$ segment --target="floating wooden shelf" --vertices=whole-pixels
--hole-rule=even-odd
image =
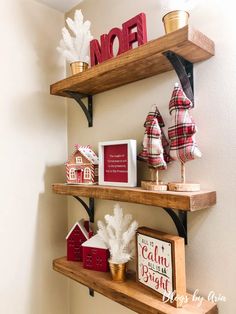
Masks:
[[[214,42],[200,32],[188,26],[187,26],[172,33],[168,34],[122,54],[93,67],[84,72],[67,78],[51,85],[51,94],[69,97],[68,91],[86,95],[93,95],[133,82],[149,77],[174,69],[171,64],[163,54],[168,51],[170,51],[182,57],[189,62],[194,63],[205,60],[214,55]]]
[[[205,60],[214,55],[214,42],[198,31],[188,26],[154,40],[95,66],[82,73],[67,78],[52,85],[50,90],[52,95],[56,95],[74,98],[83,110],[91,128],[93,121],[93,107],[92,96],[105,91],[162,73],[172,70],[174,66],[181,83],[187,81],[184,90],[189,91],[189,86],[193,96],[192,86],[193,77],[189,78],[193,72],[193,63]],[[53,184],[53,191],[58,194],[74,196],[84,207],[89,215],[90,221],[94,221],[94,198],[127,202],[162,207],[171,217],[177,228],[179,235],[184,237],[187,244],[187,212],[195,211],[207,208],[216,203],[216,191],[185,192],[158,192],[146,191],[139,188],[125,188],[105,186],[91,186],[59,184]],[[218,314],[217,305],[204,300],[202,304],[193,301],[189,294],[190,302],[184,305],[183,309],[177,309],[161,301],[156,295],[137,283],[134,275],[130,274],[125,283],[118,283],[111,281],[109,273],[102,273],[83,269],[82,264],[77,262],[69,262],[64,258],[53,261],[53,268],[62,274],[141,314]],[[88,109],[81,99],[86,96],[88,100]],[[80,197],[89,197],[89,206],[84,201]],[[179,209],[179,216],[173,211]]]
[[[185,192],[174,192],[170,191],[162,192],[156,192],[144,190],[140,188],[127,188],[104,186],[93,185],[89,186],[81,185],[53,184],[52,188],[54,192],[58,194],[93,198],[111,200],[128,202],[142,204],[174,209],[184,211],[195,211],[207,208],[216,204],[216,191]]]
[[[82,263],[69,261],[64,257],[53,261],[53,269],[58,272],[72,279],[117,302],[138,313],[143,314],[218,314],[217,306],[214,303],[204,300],[202,305],[192,300],[192,296],[188,295],[190,301],[181,309],[177,309],[168,304],[164,303],[152,292],[140,285],[135,280],[135,274],[130,273],[125,283],[117,283],[112,281],[109,273],[104,273],[83,269]]]

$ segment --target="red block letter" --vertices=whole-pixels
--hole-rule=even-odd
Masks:
[[[122,24],[124,37],[124,50],[126,51],[130,49],[132,49],[132,44],[137,41],[139,46],[147,42],[146,20],[146,17],[144,13],[140,13],[140,14],[134,17],[126,22]],[[134,28],[138,28],[136,32],[131,32]]]
[[[98,41],[99,40],[93,39],[95,40],[90,41],[90,54],[91,66],[93,66],[99,63],[101,63],[109,58],[109,48],[108,44],[107,35],[103,34],[100,38],[101,42],[101,47],[100,45]]]
[[[121,29],[117,28],[113,28],[108,34],[107,40],[108,42],[109,47],[108,52],[108,57],[110,58],[114,57],[113,48],[114,41],[117,36],[119,43],[119,49],[117,55],[118,55],[124,52],[124,48],[123,31]]]
[[[102,57],[101,48],[99,44],[98,40],[94,39],[95,40],[90,41],[90,54],[91,66],[93,66],[101,62],[102,62]]]

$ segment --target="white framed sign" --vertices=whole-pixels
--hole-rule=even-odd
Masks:
[[[137,147],[136,140],[124,140],[101,142],[99,144],[99,185],[123,186],[126,187],[133,187],[137,186]]]
[[[182,299],[186,294],[185,258],[184,238],[178,237],[144,227],[142,227],[137,230],[136,236],[137,252],[137,281],[146,287],[153,290],[161,297],[163,301],[167,300],[174,306],[179,307],[183,305]]]

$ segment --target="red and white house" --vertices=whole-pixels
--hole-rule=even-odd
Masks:
[[[71,229],[66,238],[67,242],[67,260],[74,261],[82,261],[83,257],[83,255],[82,244],[90,238],[93,234],[91,230],[89,228],[89,221],[84,221],[84,219],[79,220],[81,221],[76,222],[74,226]]]
[[[67,183],[72,184],[96,184],[98,181],[98,158],[97,156],[91,148],[91,146],[85,146],[75,145],[75,150],[72,155],[69,159],[66,164],[66,169]]]
[[[105,244],[100,238],[97,234],[96,235],[92,237],[88,240],[82,244],[83,250],[83,267],[87,269],[99,271],[103,272],[107,272],[109,269],[108,261],[110,254],[109,255],[109,250]]]

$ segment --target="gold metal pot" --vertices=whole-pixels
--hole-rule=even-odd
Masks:
[[[170,33],[179,29],[187,25],[188,25],[189,13],[185,11],[181,10],[175,10],[177,11],[172,11],[166,14],[162,19],[162,20],[164,24],[166,34]]]
[[[123,282],[125,281],[125,277],[127,265],[127,263],[119,264],[111,263],[109,260],[110,272],[111,270],[112,280],[115,281],[119,282]]]
[[[86,62],[78,61],[76,62],[74,62],[70,64],[72,75],[83,72],[84,71],[88,69],[88,64]]]

